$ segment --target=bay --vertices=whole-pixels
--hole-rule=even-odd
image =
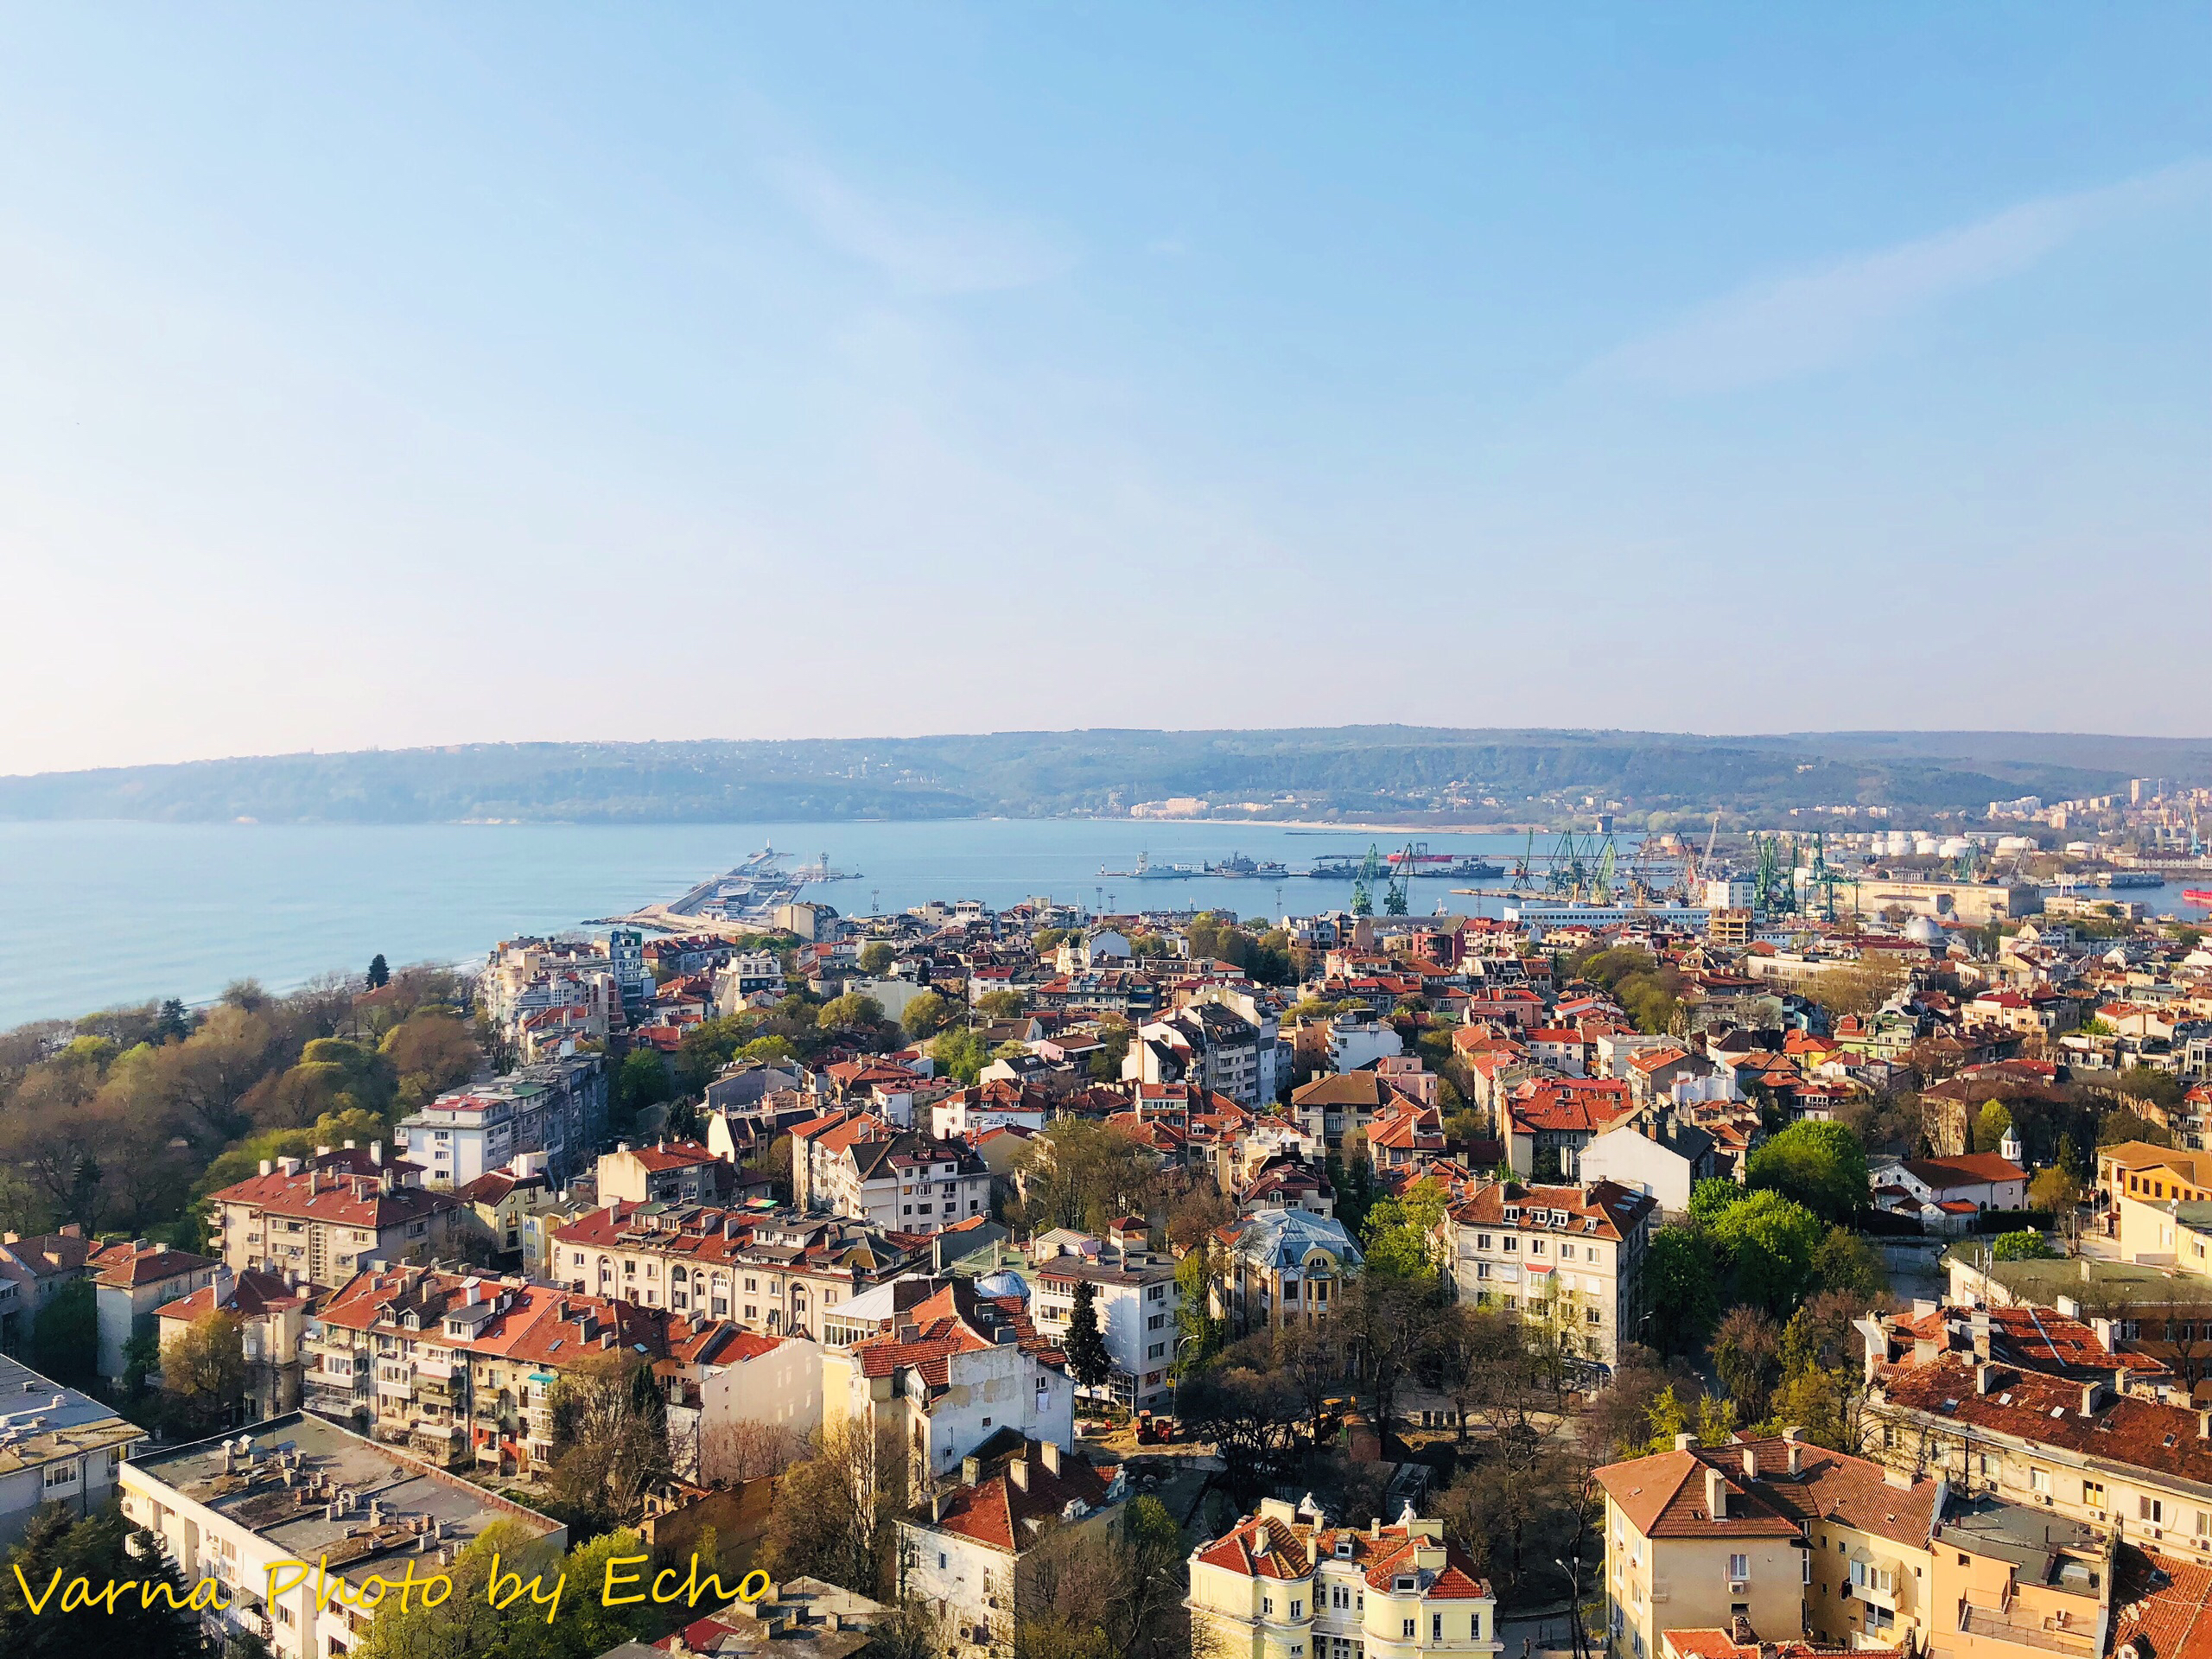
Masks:
[[[296,826],[105,822],[0,823],[0,1027],[163,996],[204,1003],[240,977],[283,990],[335,968],[359,971],[379,951],[392,963],[476,961],[501,938],[556,931],[676,895],[766,845],[861,878],[808,887],[805,895],[852,914],[971,897],[997,908],[1033,896],[1098,906],[1226,909],[1248,917],[1340,908],[1350,903],[1350,880],[1217,879],[1136,881],[1099,874],[1132,869],[1141,853],[1157,864],[1217,862],[1237,853],[1304,869],[1319,855],[1427,841],[1435,852],[1484,853],[1503,863],[1523,849],[1522,836],[1296,831],[1279,826],[1115,820],[975,820],[798,824]],[[1431,878],[1414,883],[1414,909],[1498,913],[1498,902],[1449,894],[1460,882]]]
[[[1130,870],[1142,853],[1155,865],[1216,863],[1236,853],[1303,870],[1323,854],[1352,855],[1423,841],[1434,851],[1511,863],[1524,837],[1131,820],[972,820],[791,824],[275,826],[122,822],[0,823],[0,1027],[168,995],[205,1003],[239,977],[284,990],[330,969],[359,970],[379,951],[393,963],[476,962],[500,938],[556,931],[674,896],[766,845],[860,878],[809,887],[805,894],[852,914],[971,897],[999,908],[1033,896],[1116,909],[1220,909],[1253,918],[1348,906],[1349,880],[1206,879],[1137,881],[1100,873]],[[1497,915],[1502,898],[1455,893],[1464,880],[1425,878],[1412,884],[1413,911]],[[2158,912],[2202,916],[2171,887],[2123,893]]]

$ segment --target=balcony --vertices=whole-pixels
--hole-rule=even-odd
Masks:
[[[1648,1593],[1649,1601],[1655,1604],[1669,1603],[1671,1598],[1671,1580],[1666,1578],[1654,1577],[1650,1582]]]
[[[2045,1651],[2092,1659],[2096,1650],[2093,1622],[2076,1626],[2060,1625],[2051,1619],[2037,1619],[2016,1603],[2010,1611],[1986,1608],[1962,1602],[1958,1626],[1960,1632]]]

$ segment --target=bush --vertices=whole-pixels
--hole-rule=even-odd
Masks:
[[[2058,1253],[2052,1249],[2042,1233],[2032,1230],[2020,1230],[2004,1233],[1994,1240],[1993,1252],[1995,1261],[2012,1262],[2056,1258]]]

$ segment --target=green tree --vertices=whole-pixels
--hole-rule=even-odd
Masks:
[[[875,941],[865,945],[859,954],[859,966],[862,973],[872,977],[880,976],[888,969],[893,961],[893,951],[888,943]]]
[[[2031,1230],[2020,1230],[1999,1235],[1993,1240],[1993,1253],[1996,1261],[2012,1262],[2056,1258],[2058,1255],[2041,1232]]]
[[[1652,1453],[1675,1451],[1678,1436],[1689,1431],[1688,1414],[1674,1384],[1669,1383],[1653,1396],[1645,1412],[1650,1432],[1644,1449]]]
[[[2181,1103],[2188,1085],[2174,1073],[2139,1065],[2122,1071],[2116,1084],[2123,1095],[2153,1104],[2169,1110]]]
[[[1746,1167],[1747,1184],[1751,1189],[1777,1191],[1830,1223],[1847,1223],[1867,1202],[1868,1174],[1865,1150],[1855,1135],[1840,1123],[1806,1121],[1791,1125],[1751,1153]]]
[[[631,1050],[615,1076],[613,1090],[613,1116],[618,1124],[628,1124],[643,1109],[670,1100],[673,1093],[668,1067],[658,1052],[648,1046]]]
[[[102,1607],[64,1612],[60,1605],[64,1586],[82,1576],[94,1590],[131,1580],[143,1586],[165,1586],[178,1604],[189,1592],[153,1534],[131,1526],[113,1502],[79,1520],[66,1505],[50,1504],[34,1511],[22,1536],[0,1567],[0,1652],[13,1659],[80,1659],[87,1652],[114,1651],[138,1659],[201,1659],[197,1615],[170,1610],[156,1592],[134,1590],[116,1598],[112,1614]],[[34,1614],[16,1580],[18,1570],[44,1610]]]
[[[1740,1306],[1731,1309],[1719,1323],[1709,1349],[1714,1369],[1745,1421],[1756,1421],[1764,1416],[1769,1394],[1781,1375],[1782,1328],[1770,1314],[1756,1307]]]
[[[1746,1189],[1734,1181],[1721,1177],[1709,1177],[1696,1182],[1688,1210],[1692,1218],[1708,1226],[1718,1221],[1720,1216],[1746,1196]]]
[[[380,952],[373,956],[368,966],[365,977],[368,988],[372,990],[382,989],[390,983],[391,976],[386,957]]]
[[[1374,1203],[1366,1212],[1363,1236],[1368,1270],[1412,1278],[1435,1274],[1440,1265],[1440,1249],[1435,1232],[1450,1198],[1446,1184],[1432,1177],[1413,1185],[1402,1198],[1384,1198]]]
[[[1878,1249],[1866,1237],[1840,1226],[1830,1227],[1814,1257],[1814,1277],[1820,1290],[1847,1295],[1863,1308],[1872,1307],[1883,1300],[1889,1290],[1888,1274]]]
[[[159,1353],[162,1379],[174,1426],[182,1431],[181,1438],[195,1438],[228,1422],[243,1401],[246,1374],[242,1323],[236,1314],[218,1308],[200,1316]]]
[[[883,1007],[876,999],[858,993],[848,992],[823,1004],[817,1017],[817,1026],[824,1033],[840,1030],[878,1027],[884,1023]]]
[[[35,1312],[32,1333],[33,1368],[54,1381],[79,1389],[90,1389],[97,1376],[99,1339],[95,1285],[88,1279],[76,1279],[65,1283]]]
[[[1077,1384],[1089,1389],[1103,1386],[1111,1372],[1111,1362],[1097,1316],[1096,1286],[1087,1279],[1078,1281],[1074,1296],[1065,1351],[1070,1370]]]
[[[1738,1299],[1780,1316],[1792,1308],[1813,1287],[1815,1257],[1827,1233],[1819,1218],[1804,1207],[1773,1190],[1755,1192],[1725,1213],[1713,1228],[1713,1239],[1729,1262]]]
[[[929,1052],[940,1071],[963,1085],[974,1085],[983,1066],[989,1063],[989,1055],[981,1032],[957,1028],[939,1034],[929,1044]]]
[[[1174,1367],[1179,1378],[1190,1374],[1209,1363],[1226,1344],[1226,1322],[1211,1313],[1210,1300],[1214,1286],[1211,1246],[1203,1239],[1188,1251],[1177,1264],[1176,1277],[1179,1299],[1176,1317],[1178,1333]]]
[[[2005,1135],[2013,1127],[2012,1115],[2002,1102],[1993,1099],[1984,1103],[1975,1120],[1973,1141],[1975,1152],[1997,1151]]]
[[[908,1039],[917,1041],[926,1039],[952,1023],[958,1016],[957,1010],[949,1000],[935,991],[924,991],[909,1001],[901,1015],[900,1023]]]
[[[1697,1351],[1719,1319],[1718,1268],[1711,1238],[1706,1230],[1694,1224],[1662,1227],[1654,1234],[1647,1248],[1643,1278],[1647,1316],[1643,1340],[1663,1353],[1676,1354]]]
[[[988,1019],[1012,1019],[1020,1015],[1025,1011],[1021,993],[1010,989],[1000,989],[983,993],[975,1000],[975,1006],[978,1013]]]

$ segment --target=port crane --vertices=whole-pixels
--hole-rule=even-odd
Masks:
[[[1355,875],[1351,905],[1351,913],[1357,918],[1374,914],[1374,887],[1382,871],[1382,863],[1378,847],[1372,843]]]
[[[1404,916],[1408,914],[1411,876],[1416,862],[1414,846],[1409,844],[1402,856],[1396,860],[1388,873],[1384,899],[1385,914],[1391,916]],[[1370,859],[1375,856],[1370,849]]]

